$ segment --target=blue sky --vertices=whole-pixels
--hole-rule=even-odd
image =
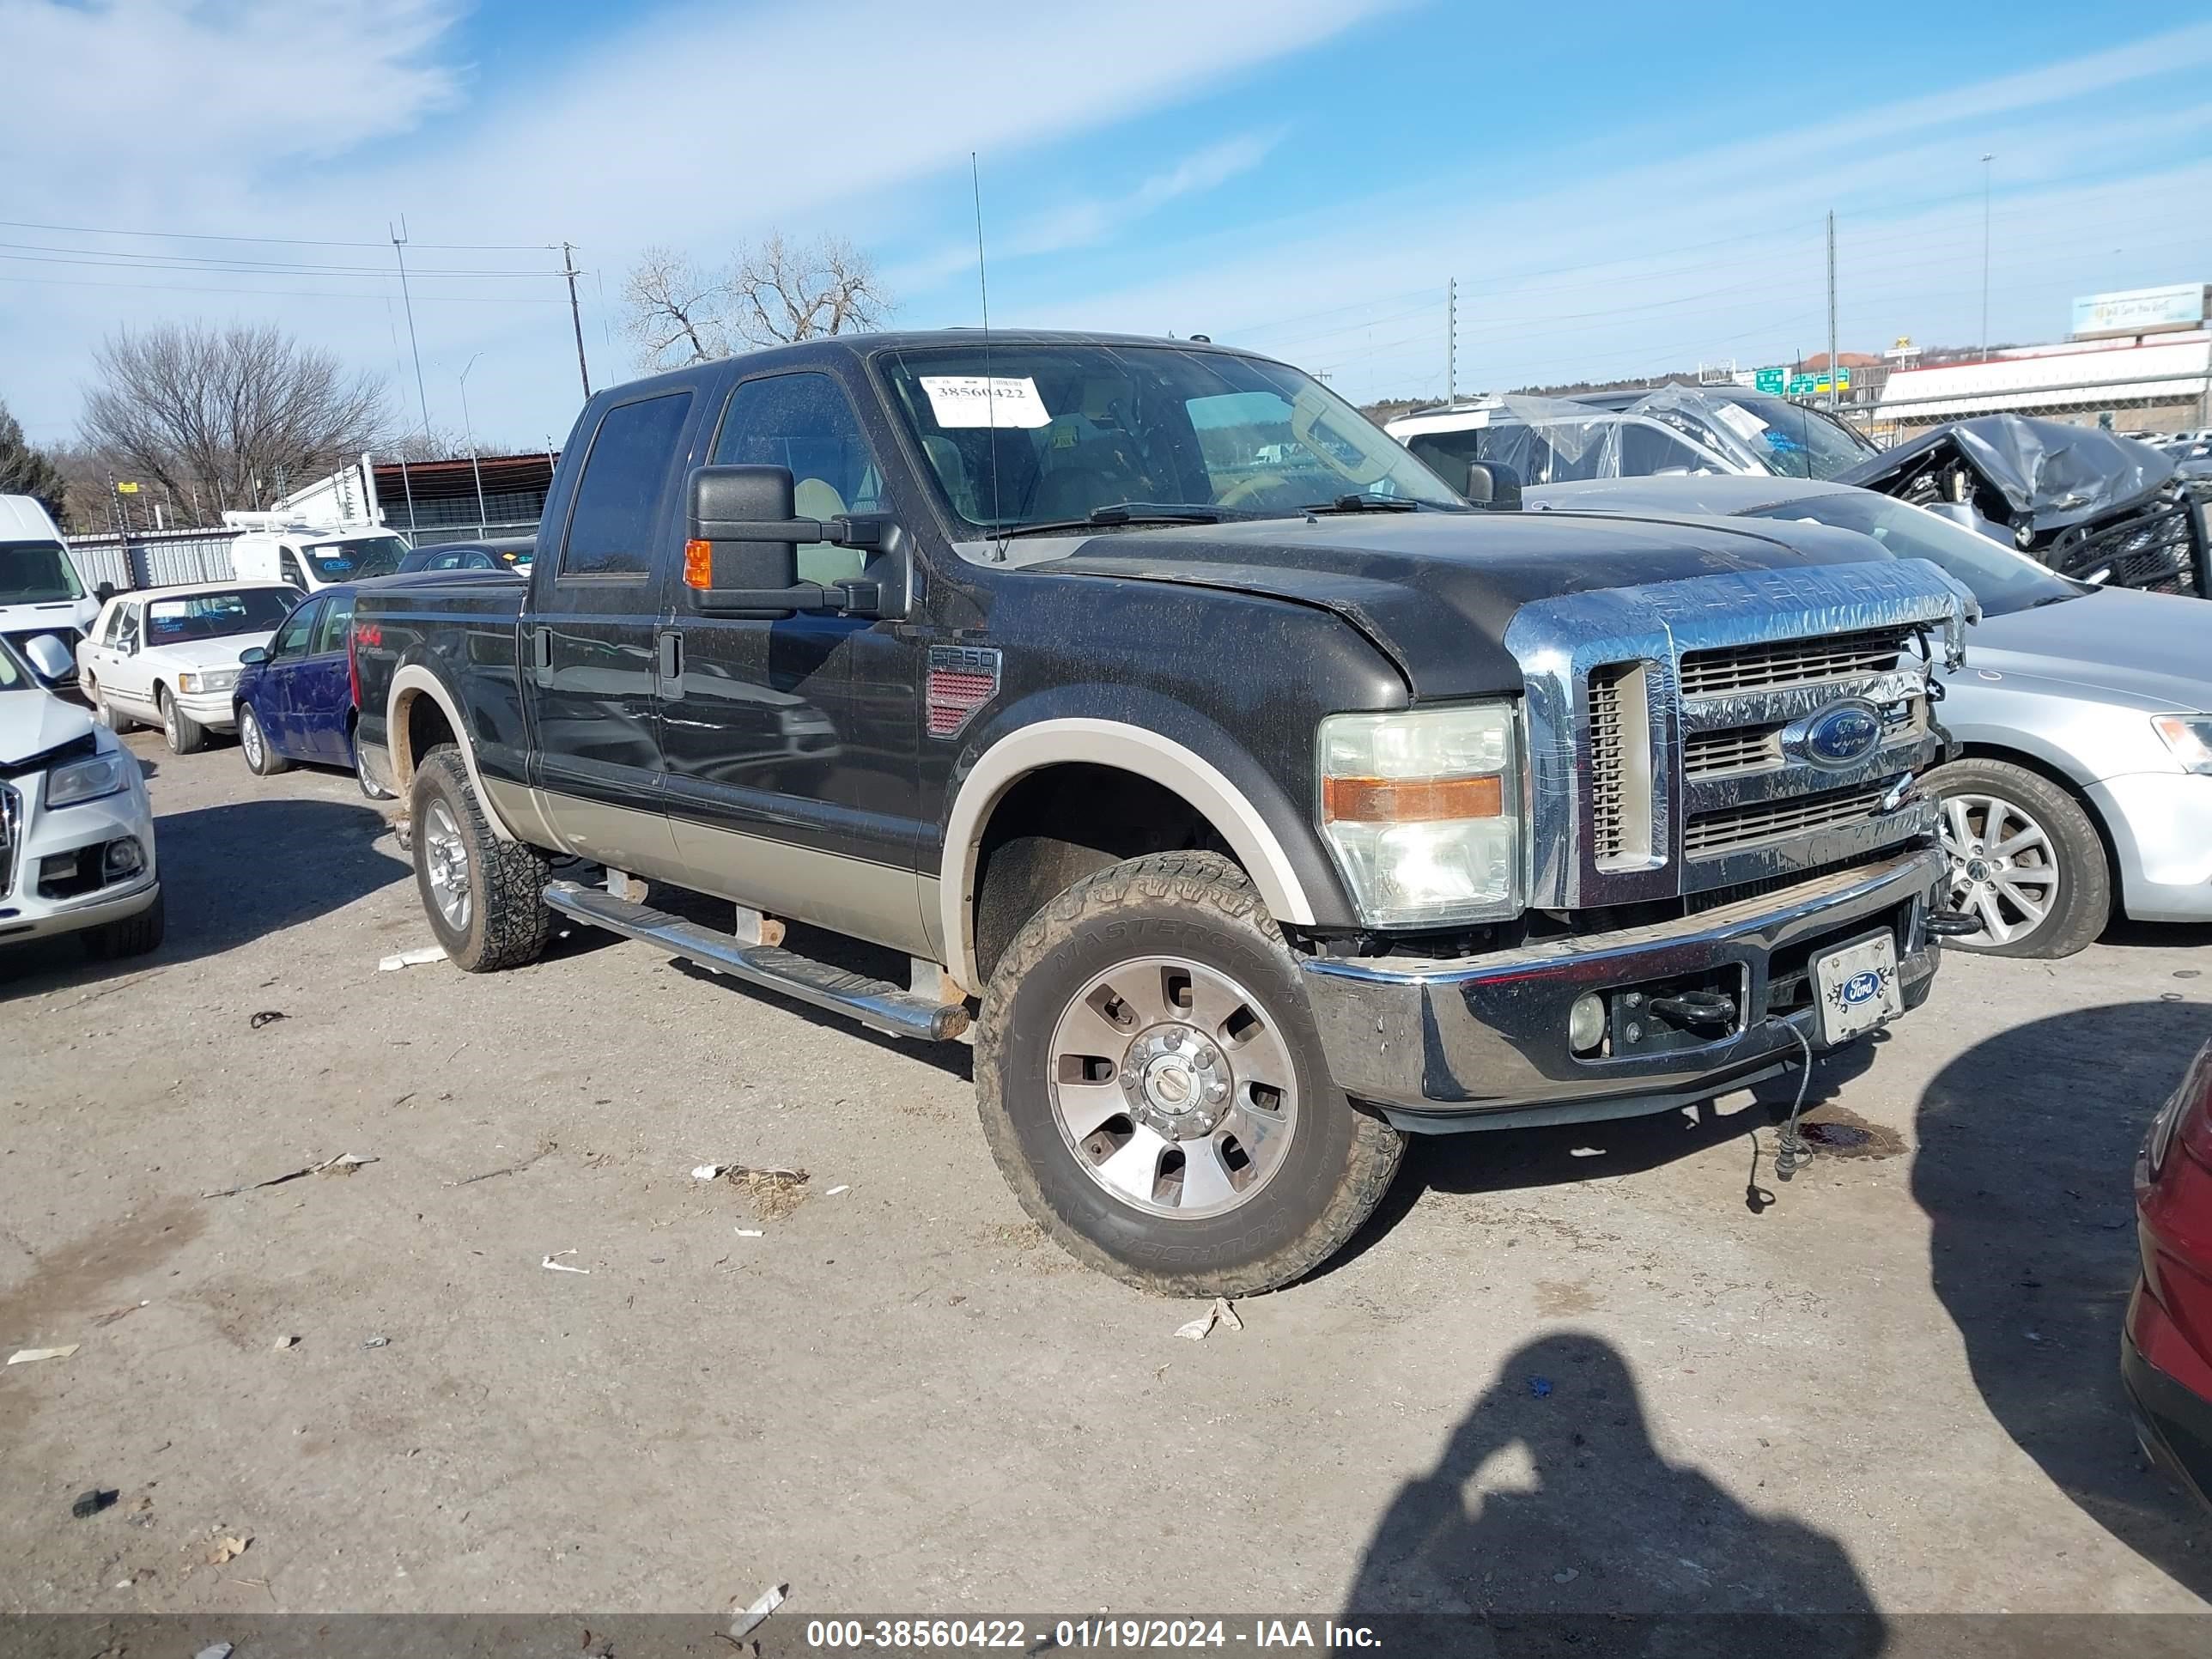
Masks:
[[[171,318],[270,319],[392,380],[397,410],[416,402],[386,225],[405,215],[430,420],[459,428],[460,370],[480,437],[528,445],[564,434],[580,398],[555,242],[577,242],[595,382],[634,372],[611,302],[638,252],[659,242],[714,260],[766,229],[845,234],[877,257],[911,326],[976,320],[969,151],[980,155],[994,322],[1211,333],[1320,369],[1357,399],[1443,391],[1445,281],[1461,285],[1460,390],[1660,371],[1702,361],[1775,362],[1826,347],[1822,215],[1838,213],[1840,340],[1847,349],[1972,341],[1982,328],[1982,154],[1991,152],[1990,331],[2002,340],[2062,337],[2073,294],[2212,276],[2212,18],[2016,1],[2002,8],[1493,6],[1431,0],[1144,0],[1065,9],[1006,0],[604,6],[561,0],[0,0],[0,50],[43,69],[0,108],[0,148],[19,158],[1,193],[0,388],[36,441],[72,433],[92,349],[109,329]]]

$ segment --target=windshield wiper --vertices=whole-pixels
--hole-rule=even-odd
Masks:
[[[1329,502],[1308,504],[1295,510],[1308,514],[1348,514],[1373,511],[1410,512],[1418,510],[1419,503],[1410,498],[1361,492],[1338,496]]]
[[[1155,503],[1127,501],[1105,505],[1091,509],[1084,518],[1022,524],[1001,528],[996,533],[1006,537],[1072,532],[1092,528],[1140,524],[1216,524],[1233,515],[1233,509],[1199,503]]]

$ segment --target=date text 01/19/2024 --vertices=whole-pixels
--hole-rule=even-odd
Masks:
[[[1070,1649],[1161,1650],[1246,1647],[1275,1650],[1380,1649],[1379,1635],[1369,1626],[1337,1624],[1334,1620],[1275,1619],[1228,1620],[1088,1617],[1055,1620],[978,1619],[817,1620],[808,1621],[805,1639],[811,1649],[934,1651],[1002,1648],[1026,1653]]]

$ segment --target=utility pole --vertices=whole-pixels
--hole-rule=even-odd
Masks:
[[[588,400],[592,394],[580,321],[580,313],[577,296],[576,278],[579,274],[573,263],[573,245],[565,241],[561,245],[564,258],[564,272],[568,284],[580,371],[585,398]]]
[[[429,434],[426,396],[404,258],[404,246],[406,238],[404,215],[398,228],[395,230],[388,224],[398,264],[404,303],[410,331],[410,343],[418,391],[418,404],[422,422],[422,429],[427,441]]]
[[[1456,398],[1456,280],[1451,277],[1448,283],[1447,376],[1447,404],[1455,404]]]
[[[1826,216],[1827,316],[1828,328],[1828,407],[1832,413],[1838,402],[1838,377],[1836,301],[1835,216],[1832,209]]]
[[[1985,362],[1989,356],[1990,229],[1990,165],[1994,158],[1993,153],[1984,153],[1980,158],[1984,172],[1984,200],[1981,334],[1981,358]]]

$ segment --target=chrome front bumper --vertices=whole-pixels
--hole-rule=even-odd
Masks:
[[[1819,1050],[1814,1009],[1767,1014],[1778,958],[1893,926],[1899,940],[1899,988],[1908,1010],[1925,1000],[1936,967],[1936,950],[1925,925],[1946,875],[1943,858],[1932,846],[1680,920],[1626,930],[1542,941],[1480,957],[1435,962],[1389,957],[1311,959],[1304,963],[1310,1000],[1335,1081],[1350,1096],[1377,1104],[1403,1129],[1444,1130],[1618,1116],[1691,1103],[1775,1071],[1800,1051],[1799,1036]],[[1729,1036],[1662,1053],[1599,1059],[1577,1057],[1567,1044],[1568,1011],[1581,994],[1741,966],[1744,1018]]]

